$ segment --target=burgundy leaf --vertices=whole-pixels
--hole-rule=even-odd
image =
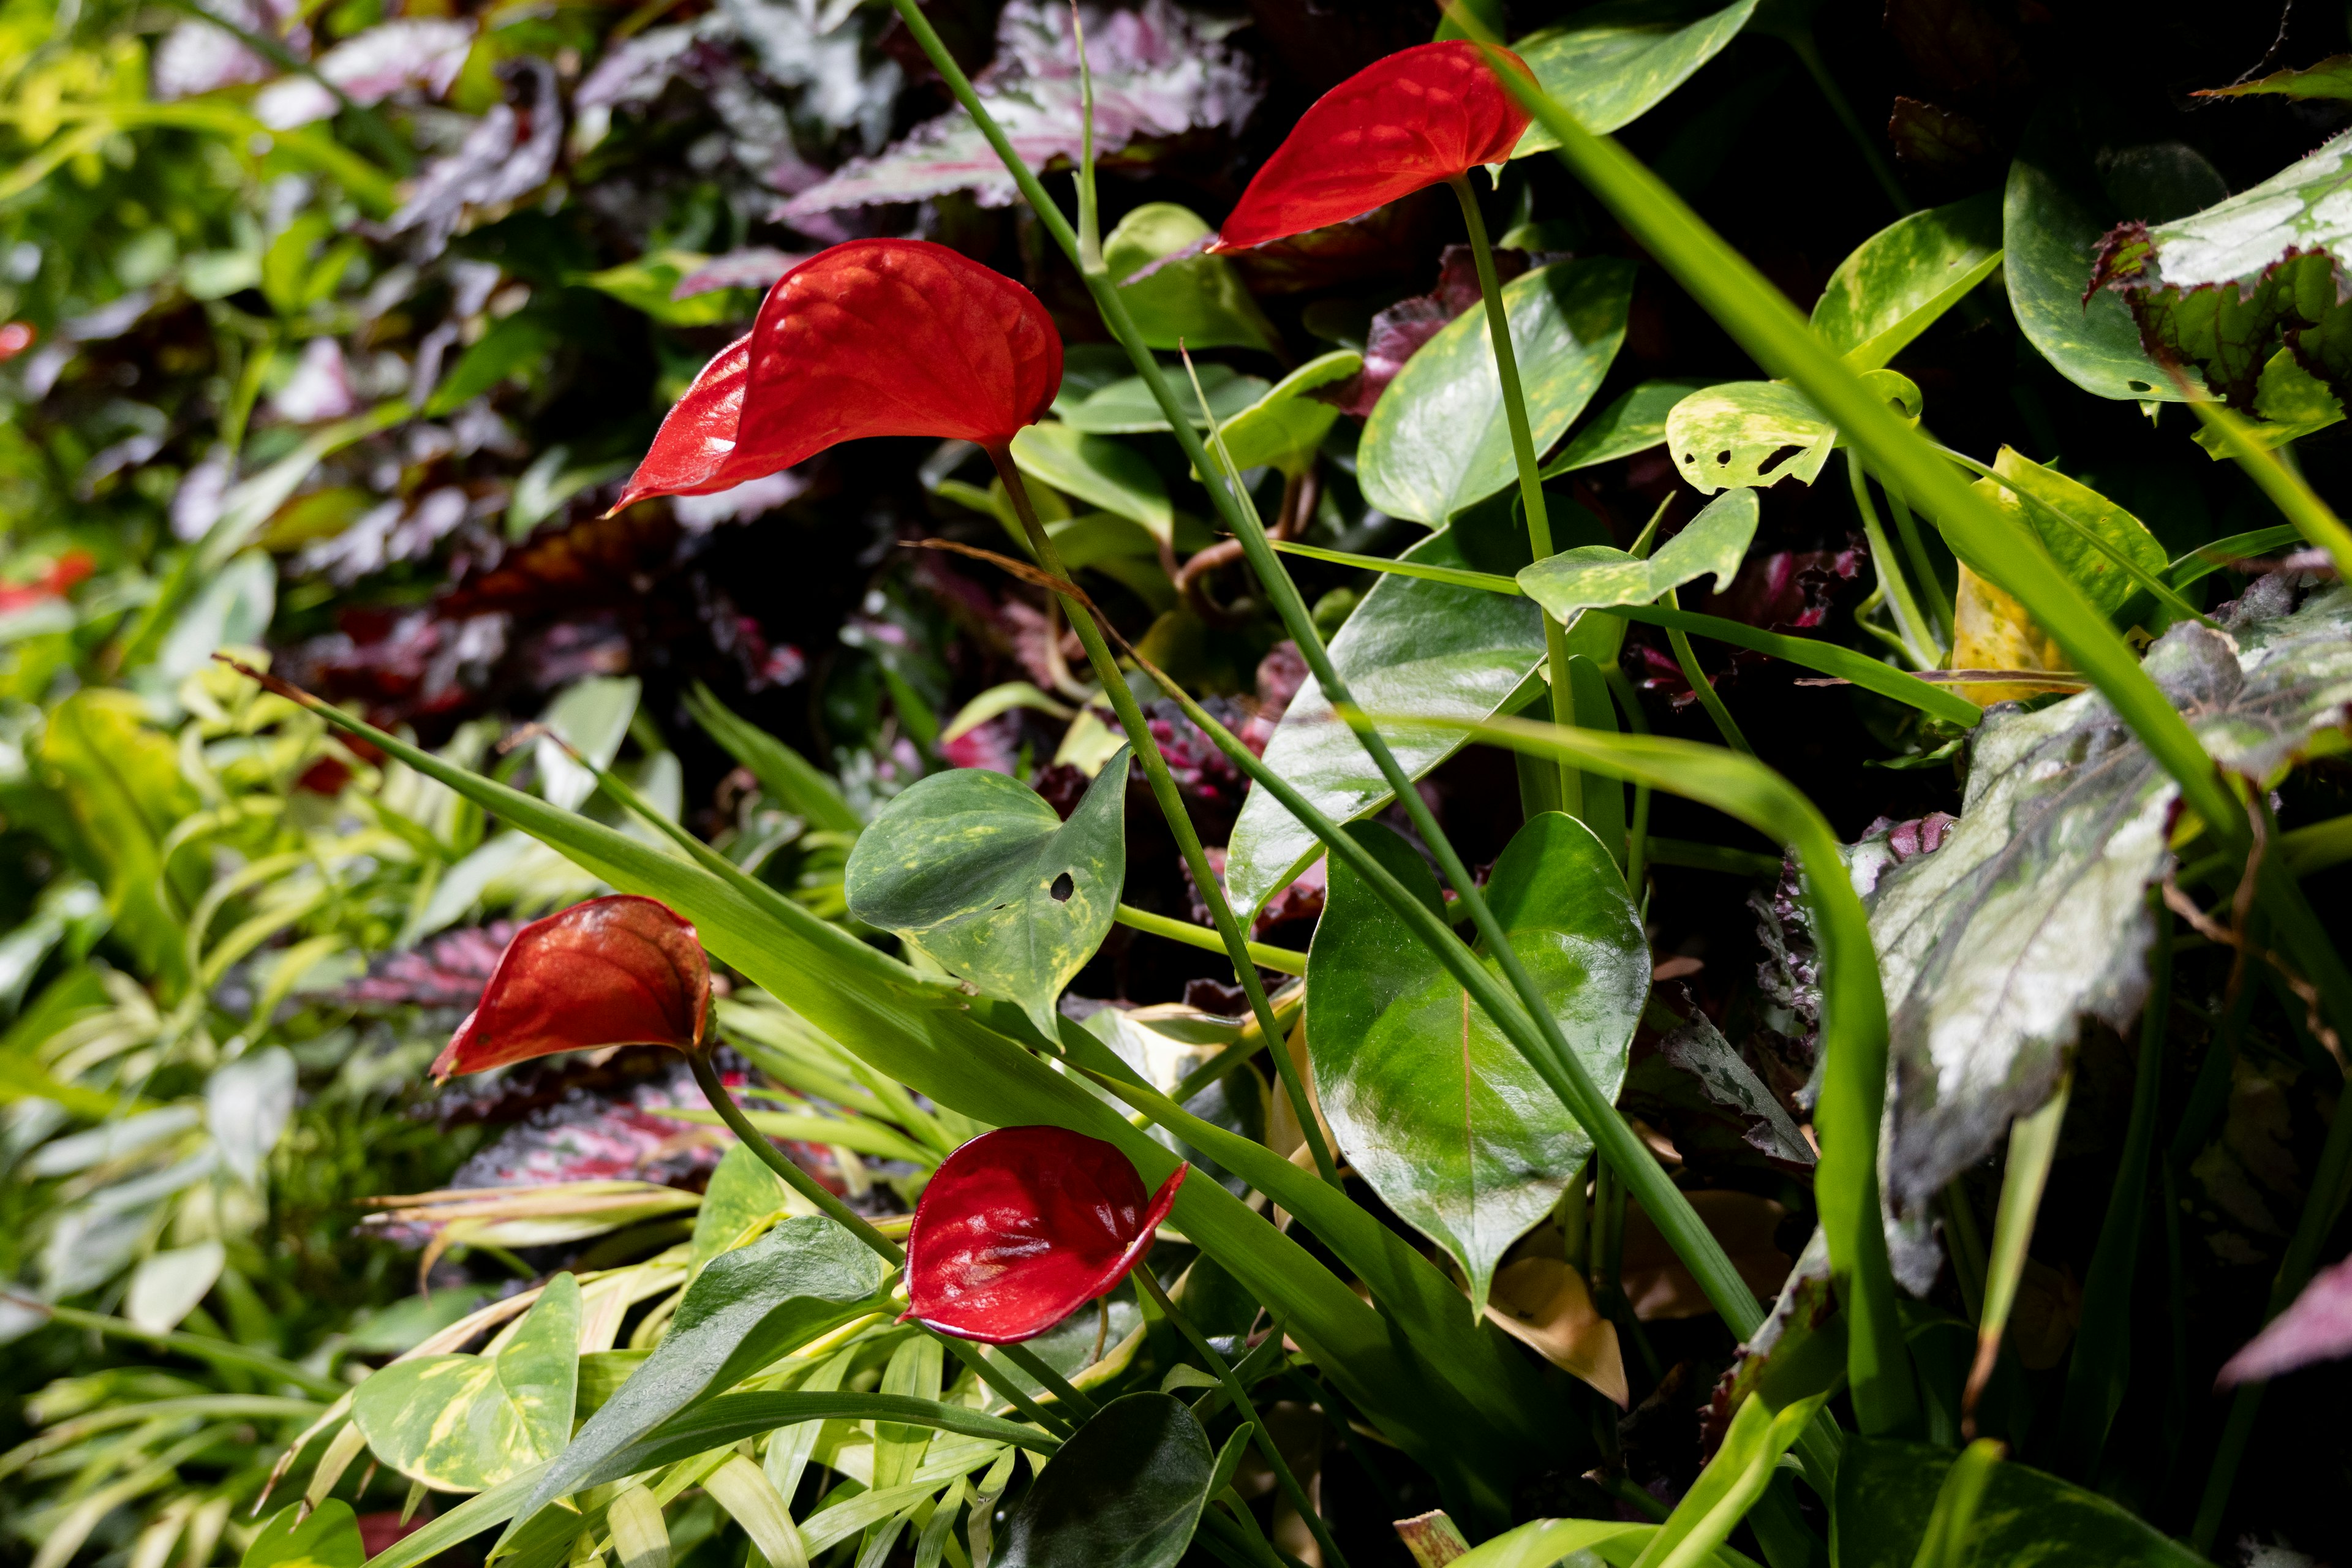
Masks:
[[[919,1200],[908,1242],[910,1308],[902,1316],[954,1337],[997,1344],[1033,1338],[1115,1287],[1145,1256],[1190,1167],[1181,1165],[1150,1196],[1129,1158],[1112,1143],[1052,1126],[1021,1126],[994,1131],[961,1146],[940,1166]]]
[[[592,900],[521,928],[502,955],[480,1002],[432,1067],[436,1079],[477,1071],[567,1050],[629,1044],[655,1044],[690,1051],[700,1044],[707,1023],[711,988],[708,963],[691,925],[656,900],[631,894]]]

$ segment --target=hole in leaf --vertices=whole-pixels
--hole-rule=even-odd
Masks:
[[[1726,449],[1717,453],[1717,462],[1718,466],[1728,467],[1731,461],[1732,454],[1730,450]]]
[[[1075,882],[1071,874],[1066,871],[1057,877],[1049,888],[1050,896],[1057,901],[1067,901],[1075,892]]]
[[[1775,449],[1757,469],[1759,478],[1768,475],[1786,461],[1802,453],[1806,449],[1801,446],[1790,445]]]
[[[2129,379],[2126,385],[2133,391],[2144,393],[2153,390],[2151,384],[2137,379]]]

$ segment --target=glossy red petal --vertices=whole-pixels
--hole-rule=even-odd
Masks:
[[[993,1343],[1016,1342],[1034,1336],[1111,1289],[1145,1256],[1190,1167],[1181,1165],[1150,1197],[1128,1156],[1111,1143],[1054,1126],[998,1129],[961,1146],[939,1167],[919,1203],[908,1242],[908,1318],[951,1336]]]
[[[624,1044],[659,1044],[689,1050],[700,1042],[707,1022],[711,984],[708,962],[692,926],[656,900],[618,895],[592,900],[521,928],[506,947],[479,1001],[432,1068],[436,1078],[478,1071],[557,1052]]]
[[[690,495],[722,489],[776,470],[759,467],[755,457],[737,464],[738,433],[751,354],[751,333],[723,348],[702,370],[663,422],[652,446],[613,509],[615,512],[646,497],[667,494]]]
[[[1496,79],[1477,46],[1455,39],[1420,46],[1386,57],[1331,89],[1311,106],[1251,183],[1212,247],[1216,252],[1248,247],[1337,224],[1483,164],[1506,161],[1530,118]],[[1507,61],[1534,79],[1517,56],[1500,50]]]

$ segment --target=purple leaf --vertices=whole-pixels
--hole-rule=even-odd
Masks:
[[[421,89],[436,99],[448,92],[471,48],[474,33],[469,22],[417,17],[384,23],[336,45],[314,62],[318,74],[360,105],[373,105],[406,88]],[[276,130],[290,129],[332,116],[338,106],[331,91],[309,77],[288,77],[265,89],[253,101],[255,115]]]
[[[2310,1363],[2352,1354],[2352,1258],[2347,1259],[2315,1276],[2294,1300],[2223,1366],[2217,1379],[2217,1387],[2229,1387],[2243,1382],[2262,1381]]]
[[[553,68],[544,59],[526,58],[502,68],[521,90],[520,102],[498,104],[476,124],[457,153],[432,162],[419,176],[413,195],[383,228],[385,237],[415,232],[424,256],[438,256],[457,231],[469,208],[490,207],[513,202],[543,184],[553,170],[564,129]]]

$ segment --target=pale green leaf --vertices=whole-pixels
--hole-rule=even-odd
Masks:
[[[1757,526],[1760,508],[1753,490],[1737,489],[1722,494],[1646,560],[1605,545],[1580,546],[1523,568],[1516,578],[1524,593],[1565,624],[1585,608],[1652,604],[1665,593],[1712,574],[1717,594],[1726,591],[1738,572]]]
[[[1607,134],[1643,116],[1726,47],[1748,22],[1757,0],[1741,0],[1716,9],[1702,0],[1607,0],[1577,12],[1568,23],[1523,37],[1513,47],[1535,73],[1540,87],[1592,134]],[[1559,141],[1539,123],[1530,125],[1511,154],[1515,159],[1557,147]]]
[[[1880,369],[2000,265],[2001,223],[1999,196],[1991,194],[1910,214],[1865,240],[1832,273],[1811,315],[1814,331],[1857,370]]]
[[[1143,454],[1130,447],[1059,423],[1048,422],[1025,426],[1012,441],[1012,454],[1022,473],[1075,499],[1140,523],[1159,541],[1173,545],[1174,515],[1162,479]]]
[[[1277,338],[1230,260],[1221,256],[1197,254],[1165,262],[1160,259],[1196,245],[1212,232],[1209,226],[1190,209],[1173,203],[1152,202],[1133,208],[1102,241],[1103,259],[1148,347],[1163,350],[1229,347],[1272,350]]]

